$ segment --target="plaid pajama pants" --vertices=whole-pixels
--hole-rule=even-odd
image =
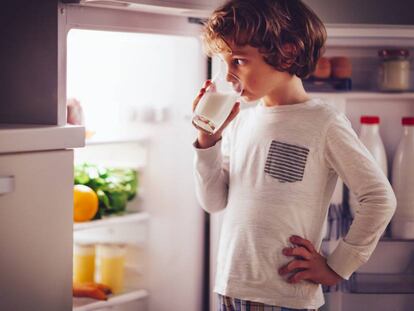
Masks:
[[[317,311],[314,309],[295,309],[276,306],[267,305],[262,303],[250,301],[243,300],[229,297],[218,294],[218,302],[217,311]]]

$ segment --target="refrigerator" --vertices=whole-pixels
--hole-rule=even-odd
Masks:
[[[21,36],[29,29],[29,42],[37,45],[33,52],[25,52],[26,57],[38,57],[34,68],[44,68],[45,59],[53,58],[55,67],[42,73],[46,78],[53,72],[52,91],[33,87],[37,80],[18,82],[28,90],[25,94],[3,87],[5,92],[24,99],[16,108],[1,108],[0,147],[0,200],[1,206],[26,206],[35,192],[34,206],[43,206],[42,193],[30,186],[39,180],[28,178],[41,172],[55,194],[53,199],[47,204],[49,217],[30,217],[20,225],[24,230],[14,233],[13,226],[2,226],[2,241],[9,256],[0,255],[1,274],[7,276],[1,287],[0,310],[118,310],[122,311],[215,310],[217,301],[213,292],[217,248],[223,212],[209,216],[200,207],[195,196],[193,176],[193,147],[196,131],[191,124],[191,103],[206,79],[211,77],[218,68],[217,61],[204,56],[200,40],[201,22],[220,1],[81,1],[59,1],[55,6],[40,7],[27,0],[23,26],[16,22],[14,34]],[[358,133],[360,115],[379,115],[381,119],[381,134],[386,148],[389,168],[402,132],[400,121],[402,116],[414,115],[414,92],[384,93],[377,90],[378,63],[377,50],[386,47],[405,47],[414,53],[414,30],[412,26],[345,24],[327,24],[328,36],[326,57],[345,56],[352,60],[352,91],[309,92],[312,97],[321,98],[346,114]],[[320,310],[365,310],[369,307],[378,310],[411,310],[414,305],[414,292],[410,270],[414,248],[413,240],[394,240],[389,233],[380,241],[370,261],[358,270],[350,281],[324,288],[326,304]],[[83,223],[71,223],[73,165],[86,162],[109,167],[135,168],[139,176],[138,195],[127,204],[127,215]],[[119,243],[126,244],[125,291],[104,301],[97,301],[87,298],[71,298],[73,243]],[[339,180],[332,200],[325,226],[326,233],[321,250],[327,255],[345,235],[351,221],[347,208],[347,187]],[[75,97],[83,107],[84,126],[66,126],[66,100]],[[24,47],[16,43],[8,58],[14,77],[21,78],[24,67],[12,53]],[[18,299],[23,286],[39,279],[44,280],[43,287],[32,286],[26,299]],[[31,103],[33,97],[47,98],[39,118]],[[50,56],[39,53],[47,40],[53,41]],[[36,273],[19,258],[32,257]],[[9,194],[22,187],[27,190],[19,196],[23,202]],[[17,209],[13,213],[12,222],[18,222],[22,211]],[[37,232],[30,241],[24,233]],[[44,15],[51,16],[54,8],[56,15],[45,22]],[[242,110],[255,105],[242,103]],[[7,219],[6,209],[2,209],[2,219]],[[23,167],[18,171],[9,170],[12,166]],[[49,33],[46,41],[39,32]],[[19,119],[15,117],[18,111],[24,111]],[[20,180],[27,180],[24,186],[19,185]],[[51,24],[57,30],[50,34]],[[84,129],[90,137],[84,140]],[[64,212],[52,209],[58,205]],[[43,222],[51,225],[42,229]],[[51,118],[51,107],[56,110]]]
[[[68,98],[76,98],[81,104],[84,114],[86,131],[92,133],[84,148],[74,149],[74,164],[88,163],[109,167],[134,168],[139,174],[138,196],[127,204],[128,215],[110,218],[111,223],[99,220],[103,224],[96,228],[96,221],[89,224],[74,224],[74,243],[121,243],[127,245],[125,279],[125,291],[103,303],[84,298],[74,298],[74,310],[89,310],[96,307],[117,310],[206,310],[207,280],[204,275],[208,268],[206,235],[208,218],[199,206],[194,193],[192,144],[197,134],[191,123],[191,104],[194,96],[208,75],[208,62],[202,52],[199,37],[200,23],[189,21],[186,17],[67,5],[66,9],[67,19],[66,91]]]

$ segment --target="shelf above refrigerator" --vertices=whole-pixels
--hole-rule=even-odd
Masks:
[[[112,216],[106,217],[102,219],[81,223],[74,223],[73,230],[78,231],[99,228],[122,224],[133,223],[145,221],[149,219],[149,214],[145,212],[141,212],[139,213],[131,213],[120,216]]]
[[[334,99],[339,98],[352,100],[353,99],[357,100],[361,99],[382,100],[414,100],[414,92],[394,93],[372,92],[353,91],[347,92],[341,92],[309,92],[310,96],[316,98],[330,99]]]
[[[405,25],[404,26],[390,25],[360,25],[356,24],[352,25],[346,24],[326,24],[328,37],[327,42],[327,46],[349,46],[372,47],[399,46],[403,44],[405,46],[410,47],[414,46],[414,27]]]
[[[148,292],[145,290],[138,290],[134,291],[128,292],[127,293],[114,296],[110,298],[106,301],[98,301],[88,298],[73,298],[73,311],[82,311],[97,310],[122,305],[122,304],[142,299],[148,297]]]

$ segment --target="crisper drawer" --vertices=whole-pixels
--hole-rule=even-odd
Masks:
[[[29,310],[56,311],[72,310],[72,246],[73,174],[73,150],[54,151],[10,154],[0,154],[0,292],[0,310],[25,311]]]

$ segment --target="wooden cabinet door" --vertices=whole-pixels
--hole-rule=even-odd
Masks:
[[[54,151],[10,154],[0,155],[0,310],[27,311],[27,310],[60,311],[72,310],[72,247],[73,231],[72,227],[73,199],[73,150]]]

